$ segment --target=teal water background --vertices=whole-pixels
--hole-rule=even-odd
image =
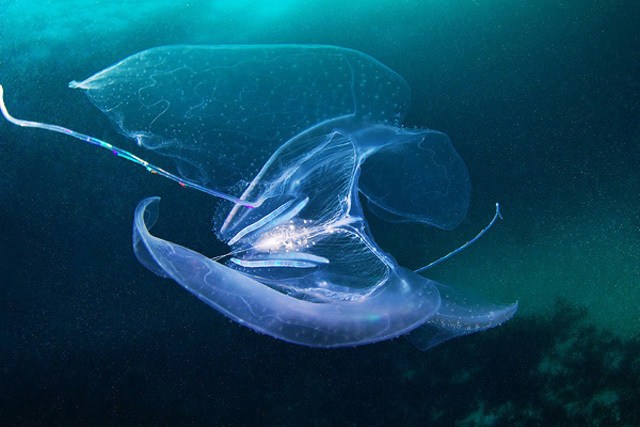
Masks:
[[[416,268],[454,249],[484,227],[499,200],[505,219],[472,248],[429,273],[432,278],[476,291],[490,300],[521,303],[514,322],[480,337],[470,337],[423,354],[401,340],[360,349],[329,352],[297,348],[253,333],[227,321],[170,282],[155,277],[135,261],[130,242],[132,212],[139,199],[156,194],[163,197],[162,235],[214,255],[224,249],[209,230],[215,200],[174,186],[96,150],[57,135],[0,124],[0,249],[0,328],[1,386],[8,391],[0,401],[11,422],[58,420],[208,420],[292,424],[303,418],[317,423],[390,423],[399,416],[409,422],[476,423],[523,419],[541,422],[554,415],[572,422],[633,422],[640,397],[623,378],[640,376],[640,356],[634,352],[640,330],[640,46],[640,5],[633,1],[328,1],[42,1],[0,1],[0,79],[10,111],[17,117],[60,124],[127,147],[127,143],[81,93],[66,88],[69,80],[80,80],[126,56],[150,47],[169,44],[319,43],[350,47],[371,55],[402,75],[412,88],[412,107],[405,124],[445,131],[468,166],[473,185],[470,213],[458,230],[447,232],[372,220],[375,238],[404,265]],[[508,354],[533,353],[530,360],[513,361]],[[373,392],[398,391],[389,401]],[[358,408],[349,416],[341,415],[349,402]],[[585,385],[579,379],[586,372],[596,379]],[[513,376],[502,378],[495,372],[502,367]],[[518,395],[538,395],[534,402]]]

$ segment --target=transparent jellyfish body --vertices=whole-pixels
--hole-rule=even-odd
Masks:
[[[449,339],[496,326],[513,316],[518,305],[491,305],[418,274],[465,248],[479,237],[500,217],[499,206],[489,226],[461,248],[414,272],[402,267],[374,241],[360,205],[360,193],[375,213],[388,220],[418,222],[448,230],[457,226],[466,214],[471,188],[466,167],[445,134],[432,130],[402,128],[400,122],[409,105],[409,86],[400,76],[376,60],[357,51],[329,46],[166,46],[137,53],[83,81],[70,83],[70,87],[84,90],[92,102],[110,118],[121,132],[146,149],[154,150],[175,162],[174,172],[152,164],[130,152],[90,136],[54,125],[12,118],[0,97],[1,113],[14,124],[60,132],[101,147],[162,176],[222,199],[216,218],[216,236],[231,247],[231,252],[212,258],[153,235],[149,231],[158,217],[159,197],[141,201],[134,215],[133,247],[140,262],[159,276],[170,278],[226,316],[254,330],[289,342],[316,347],[356,346],[405,335],[423,350]]]

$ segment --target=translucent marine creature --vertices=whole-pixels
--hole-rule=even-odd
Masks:
[[[500,217],[498,204],[491,224],[458,250],[414,272],[402,267],[374,242],[360,204],[359,193],[375,213],[388,220],[417,222],[452,230],[465,217],[471,189],[466,168],[445,134],[433,130],[401,128],[399,123],[409,105],[409,86],[399,75],[369,56],[353,50],[329,46],[269,45],[265,46],[166,46],[139,52],[81,82],[71,81],[70,87],[83,89],[93,103],[115,123],[119,130],[145,148],[152,149],[176,161],[177,172],[169,172],[129,152],[98,139],[59,126],[16,119],[10,115],[0,97],[3,116],[14,124],[59,132],[106,149],[164,177],[223,199],[215,220],[217,237],[231,247],[230,253],[211,258],[149,233],[158,216],[159,197],[142,200],[135,212],[132,244],[139,261],[159,276],[171,278],[224,315],[255,330],[289,342],[316,347],[356,346],[405,335],[423,350],[451,338],[490,328],[512,317],[518,304],[502,306],[483,303],[418,274],[461,250],[477,239]]]

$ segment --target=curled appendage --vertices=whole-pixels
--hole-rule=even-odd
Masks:
[[[19,119],[12,116],[8,111],[4,102],[3,91],[2,85],[0,85],[0,110],[7,121],[21,127],[38,128],[64,134],[87,143],[103,148],[111,152],[115,155],[126,159],[145,168],[149,172],[156,174],[178,183],[183,187],[196,189],[212,196],[224,199],[241,206],[252,208],[259,206],[259,202],[250,202],[222,192],[208,188],[189,180],[182,178],[148,162],[132,153],[101,140],[57,125]]]
[[[494,215],[492,219],[488,225],[484,228],[472,239],[453,251],[442,257],[421,268],[414,270],[415,273],[419,273],[428,269],[446,260],[460,252],[465,249],[476,241],[486,233],[494,224],[498,219],[503,219],[502,215],[501,215],[499,203],[496,203],[496,210]]]

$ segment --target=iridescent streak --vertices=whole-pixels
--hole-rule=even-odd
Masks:
[[[283,223],[296,216],[304,207],[308,203],[309,199],[308,197],[295,205],[292,209],[285,214],[279,217],[278,216],[290,206],[293,200],[288,201],[270,213],[259,220],[247,226],[241,230],[234,236],[231,238],[227,244],[231,246],[248,234],[262,227],[273,220],[273,224],[269,224],[269,227],[264,229],[272,228],[279,224]]]
[[[184,187],[195,189],[215,197],[221,198],[252,209],[260,204],[246,201],[225,193],[205,187],[192,181],[184,179],[148,162],[130,152],[98,139],[57,125],[18,119],[12,116],[8,111],[4,102],[3,95],[3,88],[0,84],[0,110],[5,118],[10,122],[18,126],[43,129],[68,135],[74,138],[111,151],[115,155],[121,157],[134,163],[142,166],[149,172],[159,175],[175,182]]]
[[[251,260],[233,258],[229,259],[234,263],[243,267],[250,268],[281,267],[312,268],[322,264],[328,264],[330,261],[326,258],[319,256],[302,252],[292,252],[284,254],[278,254],[278,258],[259,258]]]

